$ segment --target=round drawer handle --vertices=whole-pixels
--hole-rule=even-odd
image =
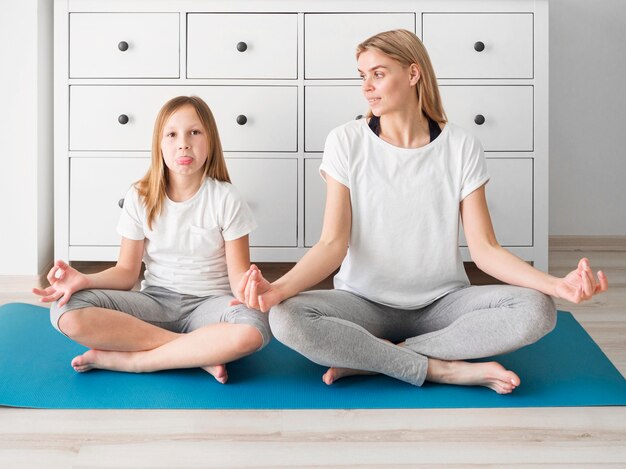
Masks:
[[[485,118],[483,115],[479,114],[475,116],[474,121],[477,125],[481,125],[485,123]]]
[[[240,125],[245,125],[247,122],[247,117],[244,115],[238,115],[236,119],[237,123]]]
[[[122,114],[118,117],[118,122],[123,125],[127,124],[129,121],[129,117],[127,116],[128,115]]]
[[[236,47],[239,52],[244,52],[246,51],[248,47],[246,43],[244,42],[239,42]]]
[[[118,203],[119,207],[122,208],[123,208],[124,204],[124,198],[123,198],[119,200]]]
[[[360,114],[356,116],[355,119],[356,120],[362,119],[363,117],[364,116]]]
[[[118,43],[118,49],[123,52],[129,49],[129,45],[126,41],[122,41]]]
[[[479,41],[474,44],[474,50],[478,52],[480,52],[484,50],[485,49],[485,45],[483,42]]]

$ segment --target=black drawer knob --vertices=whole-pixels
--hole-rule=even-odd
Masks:
[[[124,198],[123,198],[119,200],[118,203],[119,207],[122,208],[123,208],[124,204]]]
[[[484,50],[485,49],[485,45],[483,42],[479,41],[475,43],[474,46],[475,51],[480,52]]]
[[[237,123],[240,125],[245,125],[247,122],[247,117],[244,115],[238,115],[236,119]]]
[[[129,45],[126,41],[122,41],[118,43],[118,49],[123,52],[129,49]]]
[[[129,117],[127,116],[128,115],[122,114],[118,117],[118,122],[123,125],[127,124],[129,121]]]
[[[482,115],[480,114],[475,116],[474,121],[477,125],[481,125],[485,123],[485,117]]]
[[[356,116],[355,119],[356,120],[362,119],[363,117],[364,116],[360,114]]]
[[[246,43],[244,42],[239,42],[236,47],[239,52],[244,52],[246,51],[248,47]]]

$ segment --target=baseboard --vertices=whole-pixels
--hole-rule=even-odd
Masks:
[[[549,251],[555,251],[626,251],[626,236],[578,236],[571,235],[567,236],[549,236]]]

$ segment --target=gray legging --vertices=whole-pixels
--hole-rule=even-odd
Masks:
[[[415,310],[405,310],[378,304],[346,291],[338,290],[322,290],[301,293],[272,308],[269,317],[272,333],[280,341],[319,365],[357,369],[381,373],[418,386],[422,385],[426,377],[429,357],[447,360],[461,360],[484,357],[506,353],[535,342],[552,330],[556,322],[556,309],[552,298],[535,290],[505,285],[468,286],[448,294],[425,307]],[[382,338],[395,343],[406,341],[405,347],[394,346]]]

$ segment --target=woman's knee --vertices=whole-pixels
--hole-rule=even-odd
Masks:
[[[536,290],[527,289],[523,299],[523,307],[526,313],[526,318],[524,322],[523,332],[527,343],[534,343],[549,333],[555,328],[557,315],[555,303],[551,297]]]
[[[302,336],[303,322],[303,305],[298,302],[296,298],[291,298],[271,308],[269,312],[269,323],[272,334],[281,342],[288,345],[296,341]]]

